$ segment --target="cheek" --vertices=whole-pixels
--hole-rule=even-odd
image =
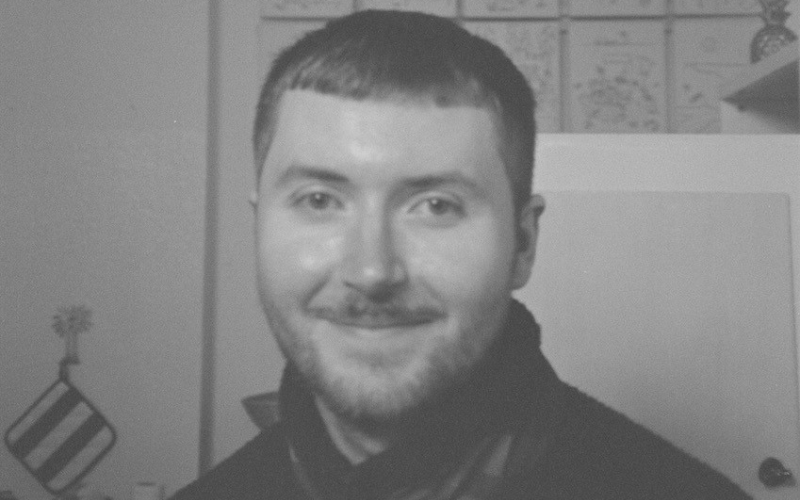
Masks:
[[[263,284],[272,289],[278,289],[281,294],[295,288],[299,292],[311,286],[318,280],[329,273],[341,250],[343,239],[338,233],[304,230],[291,223],[286,224],[279,221],[268,221],[259,227],[258,237],[258,264],[262,278],[271,281]]]
[[[415,268],[419,273],[435,291],[465,304],[478,304],[503,295],[509,286],[509,278],[513,260],[512,239],[502,231],[493,230],[491,225],[484,225],[465,232],[455,232],[435,238],[419,238],[413,243]]]

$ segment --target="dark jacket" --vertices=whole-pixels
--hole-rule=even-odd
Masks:
[[[499,490],[485,496],[494,500],[738,500],[750,497],[719,473],[628,418],[559,380],[539,349],[538,327],[521,304],[513,305],[504,338],[487,363],[441,411],[428,436],[398,452],[381,468],[368,469],[382,475],[380,481],[403,479],[410,468],[417,468],[421,474],[437,468],[436,457],[446,457],[435,448],[450,447],[455,450],[474,436],[501,426],[515,435]],[[260,434],[202,478],[177,493],[172,500],[308,500],[299,483],[289,455],[289,446],[323,476],[334,476],[349,467],[326,436],[308,392],[298,385],[297,376],[288,368],[281,391],[282,421],[265,426]],[[333,498],[351,500],[361,488],[337,494],[336,477],[323,477],[327,487],[320,489]],[[366,492],[359,498],[384,498]]]

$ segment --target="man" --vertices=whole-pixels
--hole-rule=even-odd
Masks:
[[[259,291],[268,322],[288,362],[279,393],[279,420],[201,479],[179,492],[175,499],[739,499],[747,496],[724,477],[617,413],[561,382],[539,350],[539,329],[529,312],[510,295],[529,280],[543,199],[531,194],[534,130],[532,93],[522,75],[498,48],[444,19],[413,13],[364,11],[342,18],[307,36],[277,58],[260,96],[254,135],[258,188],[254,197]]]

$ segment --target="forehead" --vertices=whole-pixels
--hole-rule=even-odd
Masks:
[[[448,163],[467,163],[478,170],[481,165],[495,164],[499,157],[497,136],[492,115],[487,109],[467,105],[443,107],[417,100],[364,100],[360,101],[303,90],[290,90],[285,93],[280,104],[274,139],[267,161],[268,169],[279,167],[284,162],[338,164],[377,164],[398,162],[413,163],[418,162],[421,169],[425,162]]]

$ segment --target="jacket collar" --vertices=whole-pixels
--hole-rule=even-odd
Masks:
[[[251,409],[248,413],[262,426],[277,417],[283,422],[291,448],[316,490],[326,492],[326,498],[379,498],[398,489],[433,481],[447,472],[479,441],[488,435],[526,427],[531,414],[545,410],[541,405],[545,402],[556,377],[540,350],[540,330],[533,317],[522,304],[512,301],[503,331],[483,362],[466,382],[454,388],[428,409],[422,412],[414,428],[416,432],[403,442],[357,466],[353,466],[340,454],[331,440],[319,415],[311,392],[296,369],[290,363],[286,367],[278,396],[260,395],[249,398]],[[252,411],[260,405],[272,409],[265,412]]]

